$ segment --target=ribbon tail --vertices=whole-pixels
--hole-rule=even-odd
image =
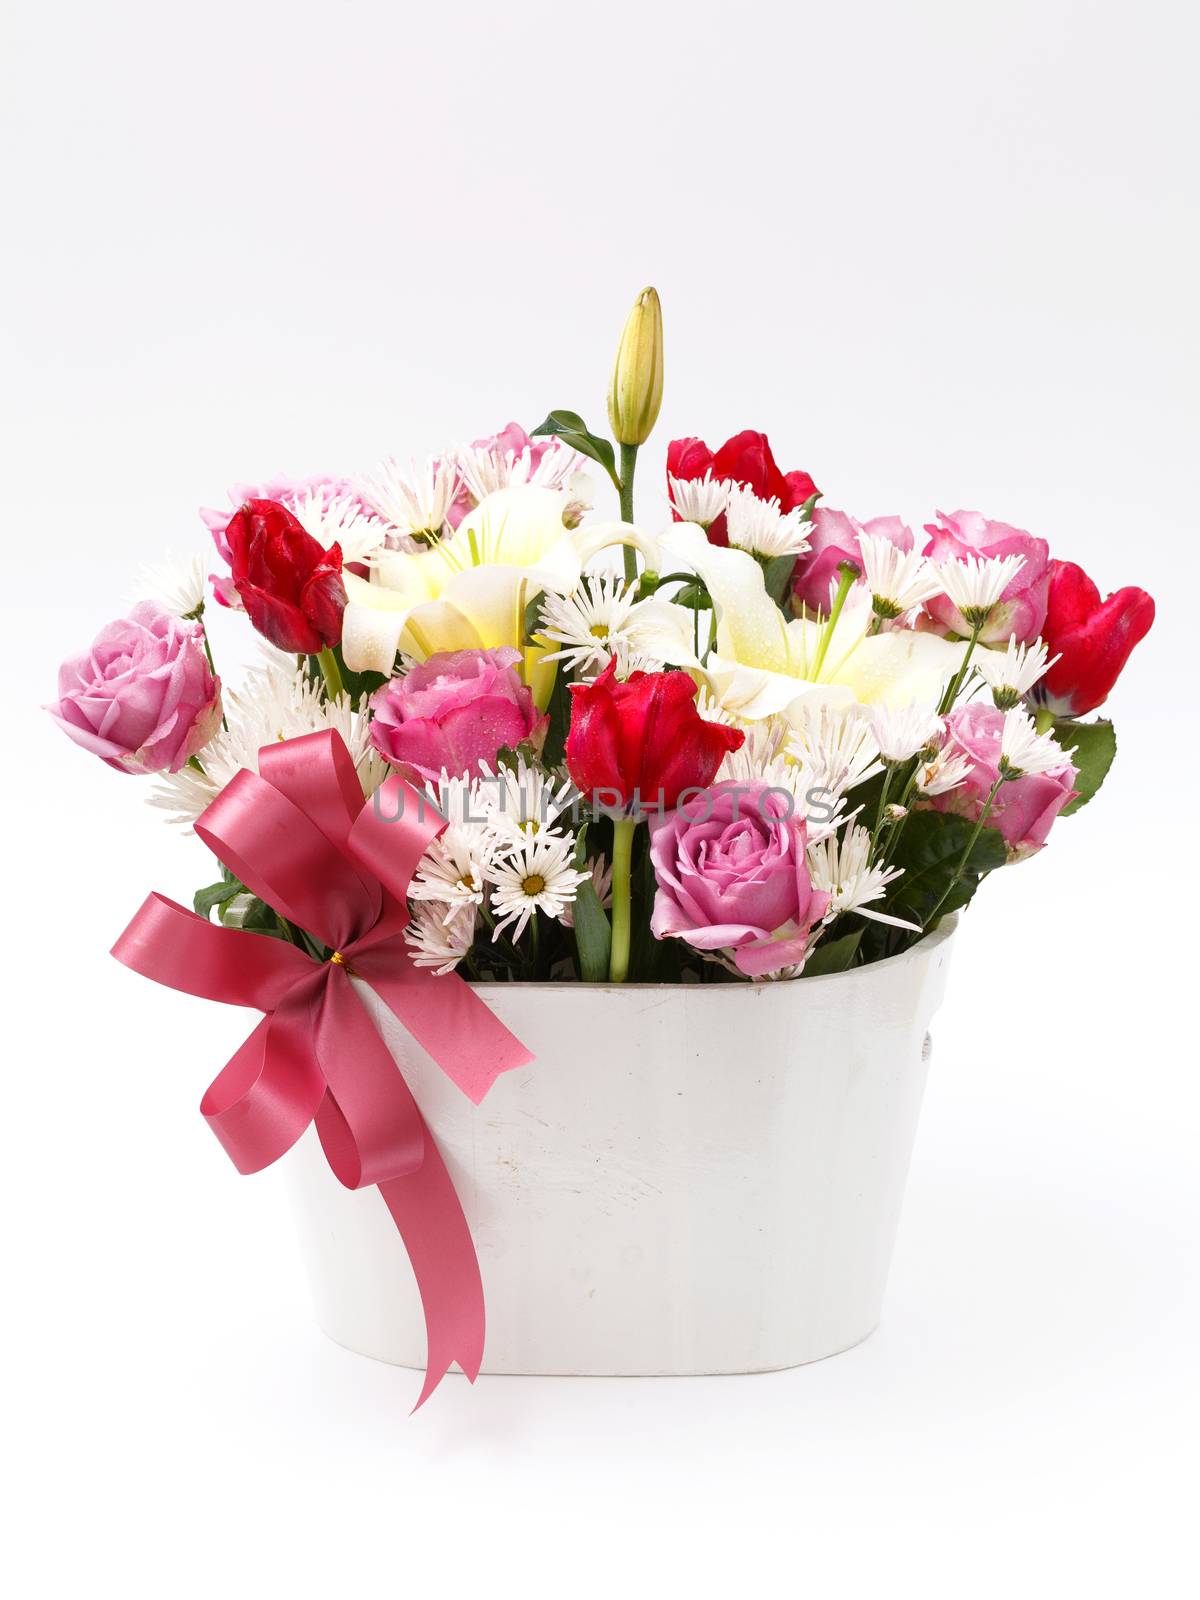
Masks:
[[[530,1063],[533,1054],[511,1033],[474,990],[454,971],[440,976],[414,965],[398,940],[373,947],[361,954],[354,952],[354,968],[442,1070],[476,1105],[480,1103],[499,1074]]]
[[[428,1351],[425,1381],[413,1412],[425,1404],[455,1360],[472,1383],[478,1375],[484,1354],[485,1314],[482,1282],[474,1244],[453,1182],[430,1132],[425,1128],[425,1159],[416,1171],[378,1185],[408,1252],[420,1292],[426,1325]]]
[[[316,1123],[326,1157],[336,1177],[350,1189],[377,1185],[405,1245],[417,1281],[427,1330],[428,1356],[425,1382],[415,1410],[430,1396],[455,1360],[473,1382],[482,1360],[485,1316],[480,1270],[467,1222],[449,1173],[400,1068],[345,974],[330,968],[312,1017],[315,1052],[329,1092],[317,1112]]]

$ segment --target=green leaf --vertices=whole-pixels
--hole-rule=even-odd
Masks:
[[[531,432],[532,437],[556,437],[603,467],[615,487],[620,491],[620,479],[617,473],[614,447],[611,442],[590,432],[580,415],[565,409],[551,410],[546,420]]]
[[[611,926],[592,882],[588,880],[579,885],[573,907],[575,938],[581,978],[586,982],[604,982],[608,981],[611,943]],[[588,864],[585,851],[587,827],[585,823],[578,831],[574,863],[577,870],[585,870]]]
[[[975,824],[962,816],[931,811],[913,811],[905,822],[894,850],[889,854],[889,864],[905,869],[883,909],[927,927],[936,910],[939,917],[967,905],[984,874],[1005,865],[1007,858],[1005,842],[998,830],[984,826],[970,847],[961,878],[955,883],[955,874],[975,831]]]
[[[546,712],[548,719],[547,729],[542,751],[542,763],[550,768],[561,764],[564,758],[566,741],[570,728],[572,701],[567,674],[560,661]]]
[[[1064,749],[1072,753],[1072,761],[1079,771],[1074,784],[1078,792],[1076,798],[1063,808],[1061,815],[1068,816],[1082,808],[1101,787],[1116,754],[1116,738],[1112,723],[1104,718],[1087,724],[1066,718],[1056,720],[1053,727],[1054,736]]]
[[[864,931],[860,928],[855,931],[832,940],[822,940],[805,962],[802,977],[807,977],[847,971],[853,963]]]
[[[813,515],[816,504],[821,495],[821,491],[817,490],[806,499],[801,508],[800,520],[806,522],[812,520]]]
[[[224,904],[244,891],[244,886],[223,868],[223,876],[221,881],[198,890],[193,896],[193,908],[198,915],[208,919],[212,910]]]
[[[774,557],[764,565],[764,581],[767,592],[776,603],[782,605],[784,594],[796,564],[796,556],[788,554]]]
[[[525,609],[523,621],[523,639],[527,642],[532,640],[539,631],[541,626],[541,611],[545,591],[539,590],[528,602]]]

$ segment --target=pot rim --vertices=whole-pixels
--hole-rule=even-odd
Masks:
[[[470,987],[482,996],[514,993],[522,990],[549,993],[581,992],[612,995],[679,992],[690,996],[719,994],[773,991],[779,986],[749,982],[735,985],[716,985],[669,983],[585,983],[578,980],[545,982],[470,982]],[[927,956],[956,933],[960,920],[958,911],[943,918],[939,926],[908,949],[895,955],[846,972],[819,974],[803,981],[806,986],[839,982],[892,968],[922,956]]]

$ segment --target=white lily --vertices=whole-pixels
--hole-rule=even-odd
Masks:
[[[754,721],[804,703],[842,704],[852,702],[899,707],[913,703],[932,708],[961,663],[966,644],[908,630],[870,635],[872,613],[870,596],[860,588],[851,591],[832,630],[822,620],[787,619],[766,592],[761,565],[739,550],[713,547],[696,524],[676,524],[661,540],[671,564],[686,566],[704,580],[717,612],[715,648],[702,665],[697,651],[685,655],[691,622],[684,612],[685,626],[663,619],[665,638],[652,639],[643,634],[643,648],[692,670],[712,691],[719,704],[740,718]]]
[[[564,524],[565,495],[549,489],[522,486],[491,494],[465,517],[454,535],[421,552],[386,552],[375,558],[369,581],[345,573],[348,601],[343,620],[343,652],[351,670],[391,673],[398,648],[420,661],[439,651],[524,646],[524,620],[527,603],[542,590],[568,594],[578,582],[582,564],[571,533]],[[527,652],[527,678],[537,672],[543,650]]]

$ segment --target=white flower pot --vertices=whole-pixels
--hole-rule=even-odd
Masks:
[[[762,1371],[806,1363],[852,1347],[875,1329],[879,1316],[926,1076],[929,1024],[944,991],[952,927],[945,927],[903,955],[849,973],[794,982],[703,986],[484,985],[481,996],[536,1056],[532,1065],[501,1076],[478,1108],[450,1083],[369,991],[362,991],[441,1148],[470,1225],[480,1261],[488,1314],[483,1371],[499,1373],[666,1375]],[[320,1326],[339,1344],[384,1361],[421,1369],[426,1353],[423,1315],[403,1246],[378,1191],[348,1192],[331,1176],[312,1130],[286,1161]]]

